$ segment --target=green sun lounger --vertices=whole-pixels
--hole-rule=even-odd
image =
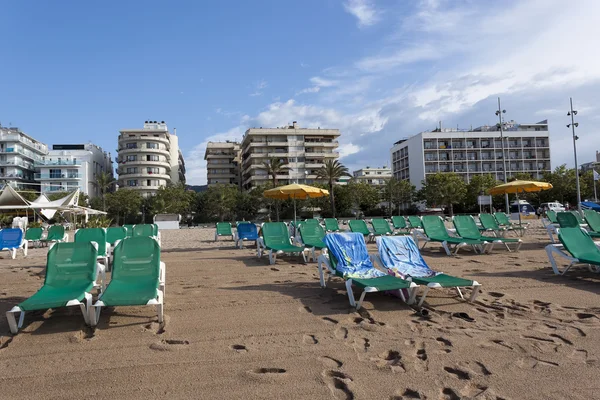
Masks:
[[[432,215],[427,215],[422,217],[423,228],[426,236],[425,239],[425,244],[420,248],[423,249],[429,241],[441,243],[447,255],[456,255],[459,249],[466,246],[471,246],[475,252],[486,252],[490,244],[491,243],[484,239],[471,239],[460,237],[450,236],[441,217]],[[415,242],[418,244],[419,237],[415,235]],[[452,246],[454,246],[454,252],[452,252]]]
[[[25,234],[25,240],[32,243],[32,247],[37,247],[41,246],[42,241],[43,229],[44,228],[38,227],[34,228],[28,228]]]
[[[125,228],[127,235],[127,237],[133,237],[133,229],[135,225],[125,224],[127,225],[123,225],[123,228]]]
[[[231,224],[228,222],[217,222],[216,225],[215,236],[214,241],[216,242],[217,241],[219,237],[226,236],[231,236],[232,240],[234,240],[234,235],[233,233]]]
[[[464,238],[471,239],[484,240],[494,244],[498,243],[503,244],[510,253],[511,251],[508,245],[510,243],[516,244],[515,252],[519,250],[522,244],[522,239],[511,238],[491,237],[482,235],[472,216],[468,215],[460,215],[453,218],[454,225],[459,235]],[[489,251],[493,250],[491,244],[488,250]]]
[[[504,237],[504,236],[508,230],[508,228],[500,226],[497,221],[492,214],[483,213],[479,215],[479,220],[484,231],[491,232],[497,237]]]
[[[324,220],[326,232],[338,232],[342,230],[339,227],[338,220],[335,218],[325,218]]]
[[[127,233],[127,229],[124,227],[110,227],[106,229],[106,239],[107,243],[111,245],[112,248],[116,245],[117,241],[123,240],[127,237],[128,237]]]
[[[408,216],[408,221],[411,229],[423,229],[423,226],[421,217],[414,215],[410,215],[412,216]]]
[[[323,250],[326,246],[323,240],[325,236],[325,232],[323,228],[320,224],[304,224],[299,227],[300,238],[305,248],[309,250],[313,261],[316,261],[316,256],[315,249]]]
[[[468,287],[472,289],[470,300],[472,303],[479,292],[480,285],[477,281],[465,279],[434,271],[427,265],[412,237],[381,237],[377,239],[377,246],[379,251],[378,260],[383,268],[393,271],[398,277],[409,280],[425,287],[425,289],[418,303],[419,308],[425,299],[429,290],[433,288],[455,288],[462,299],[464,298],[460,288]]]
[[[585,220],[588,226],[590,235],[591,235],[592,231],[594,234],[600,234],[600,213],[597,212],[593,210],[583,210],[584,214]]]
[[[92,304],[91,289],[100,288],[105,280],[103,267],[97,263],[97,247],[89,242],[85,243],[56,243],[51,246],[48,252],[46,266],[46,277],[43,285],[36,293],[7,312],[7,317],[11,333],[16,334],[23,324],[25,313],[30,311],[73,306],[79,306],[86,324],[90,324],[89,311]],[[102,283],[96,283],[100,271],[102,278]],[[15,321],[15,313],[20,313],[19,322]]]
[[[350,220],[348,223],[351,232],[358,233],[360,233],[367,238],[367,242],[374,240],[375,234],[369,230],[367,225],[365,221],[363,220]]]
[[[493,214],[497,222],[500,227],[505,228],[509,231],[513,231],[519,236],[523,236],[527,227],[522,225],[512,223],[506,214],[502,212],[497,212]]]
[[[400,233],[395,233],[388,222],[388,221],[382,218],[378,218],[380,219],[373,219],[371,220],[371,224],[373,228],[373,232],[375,236],[402,234]]]
[[[305,263],[307,261],[304,247],[295,246],[292,244],[286,224],[282,222],[271,222],[269,223],[264,223],[261,230],[262,232],[262,238],[257,239],[257,257],[262,257],[263,253],[267,252],[269,257],[269,264],[275,264],[277,253],[291,253],[289,254],[300,253],[302,256]]]
[[[327,246],[328,252],[319,256],[318,263],[321,287],[326,288],[326,283],[324,273],[326,268],[329,274],[328,281],[333,276],[337,276],[345,280],[345,284],[350,305],[356,309],[360,309],[366,293],[397,290],[403,300],[410,304],[414,303],[415,298],[418,287],[415,283],[387,274],[375,268],[369,256],[363,234],[352,232],[354,233],[329,233],[324,240]],[[352,287],[353,285],[362,290],[359,300],[355,300]],[[404,295],[403,290],[407,290],[408,296]]]
[[[68,242],[69,238],[68,234],[66,232],[65,234],[65,230],[64,226],[60,225],[53,225],[48,229],[47,236],[44,240],[46,242]]]
[[[161,245],[161,235],[158,229],[158,225],[154,224],[136,224],[133,228],[132,237],[154,237],[157,241],[160,247]]]
[[[393,228],[401,232],[405,232],[409,233],[410,232],[410,228],[408,226],[406,222],[406,219],[402,216],[392,216],[392,220]]]
[[[102,260],[105,267],[108,268],[109,264],[110,250],[111,245],[107,243],[106,236],[106,230],[103,228],[85,228],[76,230],[74,237],[74,242],[78,243],[93,242],[97,243],[98,255],[98,259]]]
[[[137,236],[120,241],[114,250],[113,269],[111,281],[90,310],[90,321],[93,326],[97,325],[100,317],[102,307],[129,306],[156,306],[159,324],[163,322],[163,308],[165,289],[165,264],[160,261],[160,246],[154,237]]]
[[[564,275],[574,264],[587,264],[590,271],[598,273],[600,270],[600,250],[591,237],[580,226],[575,227],[570,227],[560,228],[558,235],[559,240],[562,245],[558,244],[551,244],[546,247],[546,252],[553,270],[555,274]],[[559,255],[571,263],[561,272],[558,268],[553,255]]]

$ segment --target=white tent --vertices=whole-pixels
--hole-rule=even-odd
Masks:
[[[29,208],[29,202],[26,200],[19,194],[9,185],[5,185],[0,195],[0,209],[22,209]]]

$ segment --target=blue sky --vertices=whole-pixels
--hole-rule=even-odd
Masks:
[[[140,127],[145,119],[164,120],[178,133],[188,168],[188,183],[201,184],[207,179],[203,153],[208,140],[240,139],[246,128],[254,126],[280,126],[297,119],[300,125],[340,128],[342,161],[351,169],[389,163],[389,149],[394,141],[435,126],[441,119],[444,126],[468,127],[495,123],[496,97],[501,96],[508,118],[523,122],[550,121],[553,164],[573,163],[567,115],[569,97],[573,95],[580,123],[578,147],[581,162],[591,161],[600,146],[600,135],[597,131],[600,82],[600,59],[594,49],[600,33],[600,4],[593,0],[580,0],[566,8],[561,0],[530,0],[495,2],[479,0],[372,0],[230,1],[212,2],[178,1],[32,2],[3,2],[2,62],[0,66],[0,124],[17,126],[46,144],[91,141],[114,153],[119,129]]]

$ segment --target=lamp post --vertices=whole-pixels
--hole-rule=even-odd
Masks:
[[[503,167],[504,183],[507,183],[507,178],[506,159],[504,143],[503,130],[503,124],[502,115],[507,112],[501,108],[500,98],[498,96],[498,109],[495,113],[499,120],[499,125],[501,141],[502,156],[503,162]],[[509,203],[508,192],[505,195],[505,212],[508,213],[510,212]]]
[[[582,211],[581,208],[581,197],[579,175],[579,170],[577,156],[576,144],[576,140],[578,140],[578,136],[575,133],[575,129],[579,124],[574,121],[574,116],[577,115],[577,111],[573,109],[573,102],[571,97],[570,100],[570,110],[566,115],[571,117],[571,124],[567,124],[567,128],[572,128],[574,155],[575,168],[576,178],[577,208],[580,215]]]

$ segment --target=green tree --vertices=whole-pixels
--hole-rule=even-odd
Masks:
[[[557,200],[563,204],[568,203],[572,205],[577,205],[576,184],[576,170],[572,168],[567,168],[565,164],[563,164],[555,168],[553,172],[545,174],[543,180],[552,184],[554,188],[540,193],[539,197],[541,202],[545,202]],[[582,195],[582,199],[584,198],[583,194],[592,191],[593,193],[593,187],[590,191],[586,179],[580,179],[580,188]]]
[[[399,214],[401,206],[412,202],[416,193],[416,187],[407,180],[399,180],[392,178],[387,180],[383,190],[384,198],[389,204],[389,213],[392,217],[394,208],[397,207]]]
[[[353,205],[355,208],[366,214],[376,209],[380,200],[380,195],[378,190],[369,184],[362,182],[350,182],[347,186],[347,190],[350,192]]]
[[[149,200],[149,211],[153,214],[188,214],[195,204],[196,196],[195,192],[186,190],[184,183],[160,187],[154,196]]]
[[[238,187],[234,185],[219,185],[209,187],[207,191],[202,194],[203,198],[201,202],[203,209],[198,211],[205,213],[208,218],[215,218],[219,221],[223,221],[226,219],[233,219],[238,195]]]
[[[319,169],[316,174],[318,180],[321,180],[327,183],[329,189],[332,214],[334,218],[336,214],[334,183],[342,177],[345,176],[350,176],[348,169],[342,164],[337,160],[328,160],[324,162],[324,166]]]
[[[421,197],[426,201],[428,206],[445,206],[449,208],[449,212],[452,217],[454,211],[453,209],[454,205],[463,202],[467,193],[467,187],[462,177],[454,173],[443,173],[439,172],[434,174],[428,175],[426,179],[422,181]]]
[[[285,170],[289,169],[289,167],[284,160],[276,157],[272,157],[266,161],[262,166],[266,171],[268,176],[272,176],[272,187],[277,187],[278,181],[277,175],[281,175]],[[278,203],[275,203],[275,207],[277,220],[279,220],[279,207]]]
[[[465,201],[467,207],[472,210],[477,209],[478,205],[478,196],[482,194],[487,195],[488,190],[500,184],[500,182],[496,180],[494,176],[490,174],[483,174],[481,175],[477,175],[471,176],[469,184],[467,186]],[[495,203],[499,203],[503,201],[504,196],[494,196],[493,201]]]
[[[32,190],[26,190],[24,191],[18,191],[18,192],[25,200],[32,201],[36,200],[40,195],[41,194]]]
[[[100,197],[102,200],[103,211],[106,211],[106,204],[105,197],[107,192],[111,191],[115,183],[115,179],[111,173],[107,172],[101,172],[96,176],[96,180],[94,184],[100,192]]]
[[[139,192],[129,189],[120,189],[111,193],[107,193],[105,197],[105,202],[109,216],[111,219],[115,220],[116,224],[120,226],[121,220],[125,221],[129,217],[136,215],[141,210],[143,199]]]

